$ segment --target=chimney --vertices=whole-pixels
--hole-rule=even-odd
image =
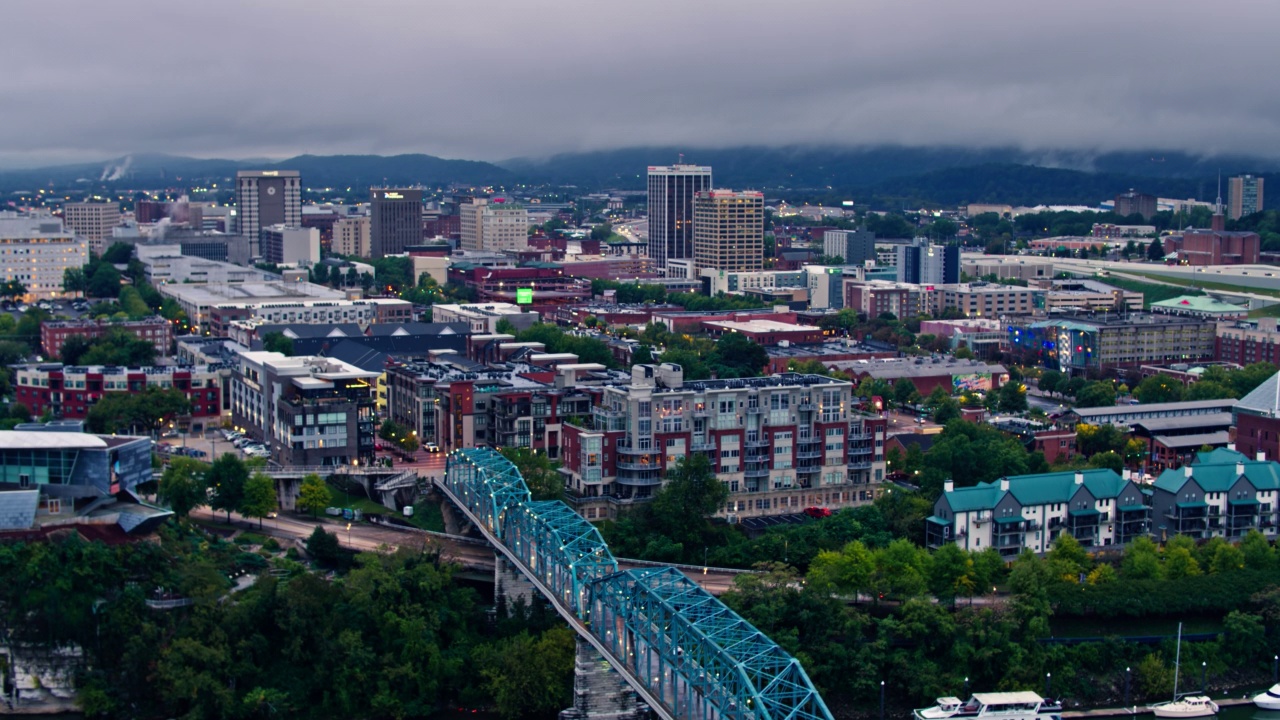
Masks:
[[[1007,477],[1002,477],[1000,480],[1000,490],[1007,492],[1010,487],[1009,481]]]
[[[1230,451],[1236,451],[1236,446],[1234,442],[1231,442],[1226,445],[1226,449]]]
[[[1245,475],[1245,466],[1243,462],[1238,462],[1236,465],[1236,473],[1238,477]]]
[[[1074,475],[1074,483],[1077,485],[1083,485],[1084,481],[1084,474],[1081,470],[1077,470]]]
[[[1265,452],[1259,450],[1256,454],[1256,460],[1259,462],[1265,462],[1266,460]]]
[[[1193,470],[1192,466],[1188,464],[1188,465],[1184,466],[1184,473],[1185,477],[1190,478],[1193,476]]]
[[[949,493],[954,491],[954,483],[952,479],[948,479],[944,481],[944,493]]]

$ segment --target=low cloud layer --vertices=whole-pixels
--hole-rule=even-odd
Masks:
[[[890,0],[759,2],[652,0],[641,3],[489,0],[481,3],[250,1],[212,3],[23,1],[5,4],[0,63],[5,69],[0,104],[0,167],[100,159],[139,151],[212,157],[285,157],[298,153],[421,153],[486,160],[646,145],[706,147],[819,143],[996,146],[1083,150],[1168,149],[1208,155],[1229,152],[1280,156],[1280,97],[1272,77],[1280,64],[1280,2],[1233,0],[1212,3],[1074,0],[1070,2]]]

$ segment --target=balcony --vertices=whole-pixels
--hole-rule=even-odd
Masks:
[[[866,470],[871,468],[873,463],[868,460],[857,460],[851,459],[847,464],[847,468],[851,470]]]
[[[744,441],[744,446],[750,448],[765,448],[769,446],[769,442],[768,439],[761,437],[756,437],[748,435]]]
[[[658,469],[661,467],[655,462],[644,462],[620,459],[615,463],[619,469],[628,470],[643,470]]]
[[[807,451],[797,451],[796,456],[797,460],[810,459],[817,459],[823,457],[823,451],[819,449],[815,451],[811,450]]]
[[[694,451],[714,451],[716,448],[716,443],[709,439],[695,437],[691,442],[691,449]]]
[[[811,401],[801,401],[796,406],[799,411],[804,412],[810,412],[816,410],[816,405]]]
[[[758,468],[748,469],[744,471],[744,478],[750,479],[757,478],[768,478],[770,471],[767,466],[762,468]]]
[[[747,405],[746,412],[750,414],[759,414],[763,412],[763,408],[757,405],[755,406]]]

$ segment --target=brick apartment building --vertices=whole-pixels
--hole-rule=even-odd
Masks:
[[[114,329],[121,329],[129,332],[139,339],[146,340],[154,344],[158,355],[162,356],[170,354],[174,336],[171,322],[157,316],[134,321],[69,320],[63,321],[46,321],[41,323],[41,342],[45,355],[52,357],[58,355],[67,339],[73,336],[80,336],[92,340],[102,336]]]
[[[682,369],[675,365],[634,365],[630,385],[604,387],[591,416],[565,423],[561,457],[570,501],[586,519],[614,518],[623,507],[650,499],[667,474],[682,459],[693,453],[707,453],[718,477],[729,489],[729,498],[718,515],[734,518],[794,513],[811,506],[839,508],[869,503],[877,496],[884,478],[885,418],[853,410],[851,383],[826,377],[791,373],[758,378],[684,382]]]
[[[1216,327],[1215,351],[1214,360],[1233,363],[1243,366],[1259,362],[1269,362],[1280,366],[1280,329],[1275,318],[1260,318],[1252,321],[1220,322]]]
[[[191,404],[192,430],[200,430],[204,424],[215,424],[222,413],[223,379],[218,369],[210,366],[158,367],[141,367],[67,366],[55,363],[17,366],[14,398],[28,407],[34,415],[42,415],[47,409],[60,419],[84,419],[93,405],[110,393],[137,393],[151,387],[176,390],[186,395]]]

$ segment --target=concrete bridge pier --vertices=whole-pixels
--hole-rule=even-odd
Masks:
[[[494,591],[495,605],[509,615],[512,609],[520,599],[526,608],[531,607],[537,598],[541,597],[533,583],[526,578],[516,566],[512,563],[500,552],[495,552],[495,587]]]
[[[574,706],[559,712],[558,720],[646,720],[652,716],[648,705],[640,701],[636,693],[591,644],[578,635],[576,639],[575,675],[574,680]]]

